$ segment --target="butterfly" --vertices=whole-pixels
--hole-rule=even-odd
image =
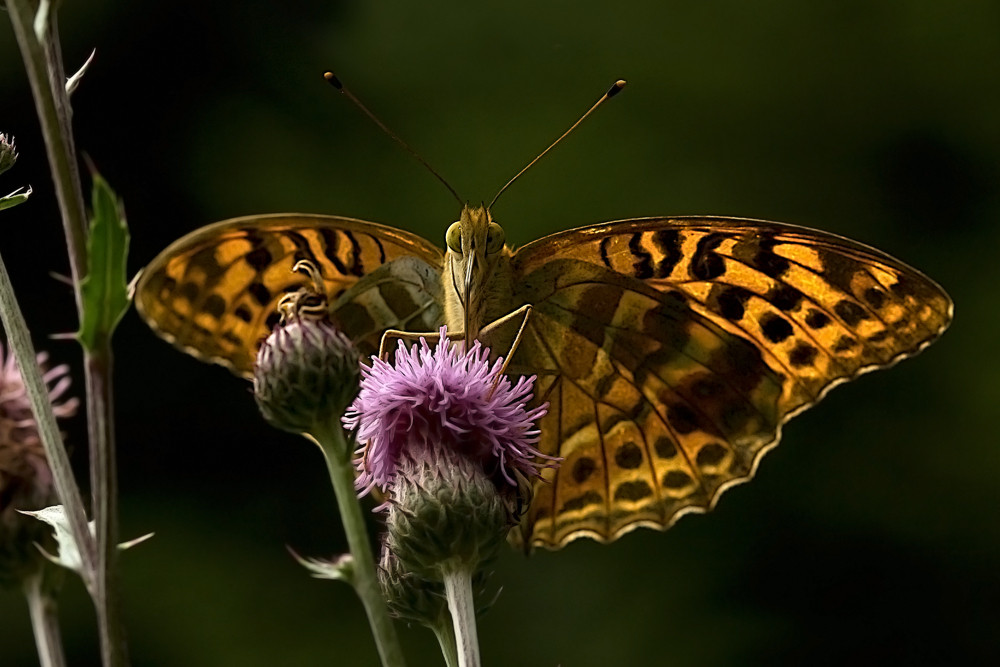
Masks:
[[[466,206],[446,233],[444,249],[412,233],[379,224],[341,217],[295,214],[250,216],[212,224],[176,241],[150,263],[138,280],[135,300],[139,313],[158,334],[187,353],[250,377],[259,343],[279,320],[278,301],[303,287],[308,279],[292,269],[302,259],[319,267],[333,320],[366,355],[376,352],[385,329],[431,333],[443,323],[452,331],[481,331],[523,306],[531,304],[508,372],[536,375],[535,402],[549,401],[549,410],[539,423],[542,452],[565,459],[534,485],[532,500],[511,539],[527,547],[558,548],[581,536],[609,542],[638,527],[665,529],[685,514],[710,510],[725,490],[752,477],[762,456],[778,443],[783,423],[818,402],[833,386],[918,353],[941,335],[952,319],[953,305],[947,294],[929,278],[885,253],[836,235],[787,224],[725,217],[652,217],[617,221],[563,231],[512,250],[488,208]]]

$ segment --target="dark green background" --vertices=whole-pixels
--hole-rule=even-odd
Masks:
[[[996,1],[804,2],[794,0],[701,2],[87,2],[66,0],[61,22],[67,62],[72,69],[96,46],[97,59],[74,98],[77,141],[125,200],[133,236],[130,269],[135,272],[173,239],[210,221],[253,213],[296,211],[334,213],[385,222],[438,239],[459,211],[445,190],[322,81],[320,71],[333,67],[364,101],[475,203],[493,193],[619,77],[630,80],[627,89],[505,195],[494,212],[515,245],[582,223],[656,214],[725,214],[788,221],[846,235],[888,251],[938,279],[957,302],[957,322],[939,343],[918,358],[845,387],[785,428],[785,444],[767,457],[755,482],[728,493],[711,515],[684,519],[670,532],[639,531],[608,547],[583,540],[558,553],[504,554],[493,581],[504,590],[479,627],[486,665],[718,665],[839,664],[868,657],[894,664],[979,664],[1000,653],[1000,473],[997,286],[1000,276],[1000,6]],[[128,314],[116,339],[123,536],[156,531],[156,538],[123,559],[124,603],[134,664],[144,666],[376,664],[360,606],[346,585],[309,579],[284,548],[322,557],[345,549],[319,454],[304,441],[272,431],[257,417],[247,384],[174,351]],[[36,337],[59,361],[77,359],[76,346],[45,337],[75,327],[70,292],[47,275],[68,270],[30,96],[9,27],[0,20],[0,130],[15,134],[23,159],[0,183],[3,193],[28,182],[36,189],[30,203],[1,216],[0,245]],[[5,667],[35,664],[24,602],[12,592],[0,594],[0,661]],[[91,608],[78,582],[65,589],[64,625],[71,665],[97,664]],[[400,627],[411,665],[441,664],[429,632]],[[84,468],[82,419],[69,429]]]

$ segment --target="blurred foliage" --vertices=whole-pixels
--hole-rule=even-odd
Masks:
[[[1000,651],[998,478],[997,285],[1000,280],[1000,76],[1000,5],[989,0],[884,2],[521,2],[219,2],[63,3],[60,19],[68,70],[75,70],[96,46],[97,58],[73,97],[78,140],[125,202],[132,229],[131,273],[181,234],[221,218],[283,210],[334,213],[394,224],[439,239],[459,210],[446,191],[323,82],[328,67],[472,201],[487,200],[619,76],[630,86],[504,195],[494,212],[515,244],[579,224],[643,215],[713,213],[772,219],[812,226],[870,243],[925,271],[948,289],[957,303],[957,322],[941,341],[916,359],[843,388],[785,428],[785,444],[767,457],[755,482],[730,492],[708,517],[686,518],[666,534],[640,530],[611,546],[579,542],[558,553],[504,554],[493,581],[504,591],[480,626],[487,664],[574,665],[637,664],[693,665],[840,664],[861,658],[897,664],[977,664]],[[116,335],[122,538],[156,530],[156,539],[123,557],[124,601],[134,664],[147,666],[376,664],[361,608],[346,585],[312,580],[285,552],[286,543],[305,556],[329,556],[345,549],[319,451],[300,439],[266,428],[245,383],[171,350],[129,313]],[[0,129],[16,137],[21,156],[17,180],[36,189],[30,203],[5,213],[0,244],[36,339],[75,329],[70,292],[47,275],[68,270],[58,217],[28,88],[9,28],[0,25]],[[91,607],[79,585],[67,587],[63,619],[71,665],[98,664]],[[24,601],[12,594],[0,596],[3,665],[36,664]],[[412,666],[441,664],[430,632],[401,628]],[[87,467],[80,423],[71,433],[81,473]],[[51,343],[54,359],[77,361],[75,345]]]

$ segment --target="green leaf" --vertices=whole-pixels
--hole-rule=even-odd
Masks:
[[[57,547],[57,554],[51,554],[39,547],[39,551],[49,560],[55,564],[74,571],[82,575],[83,571],[82,559],[78,545],[74,541],[65,512],[63,505],[54,505],[36,511],[18,510],[18,512],[49,524],[53,529]],[[154,533],[149,533],[140,537],[118,544],[118,550],[123,551],[144,542],[153,537]],[[95,532],[95,521],[90,521],[87,526],[92,536]]]
[[[96,171],[93,175],[92,211],[88,243],[88,274],[81,282],[83,308],[80,331],[76,334],[84,347],[90,350],[96,349],[102,340],[110,337],[129,306],[128,288],[126,278],[126,263],[129,235],[121,203],[105,180]]]
[[[8,195],[0,198],[0,210],[10,208],[26,201],[33,191],[28,187],[27,191],[21,192],[23,188],[19,188]]]
[[[356,578],[353,556],[349,553],[341,555],[329,560],[308,558],[303,558],[289,548],[290,553],[297,562],[311,572],[314,577],[322,579],[341,580],[354,585]]]
[[[41,553],[52,562],[82,574],[83,570],[82,561],[79,547],[74,540],[63,505],[55,505],[36,511],[18,510],[19,513],[29,516],[49,524],[54,530],[54,535],[57,545],[57,554],[51,554],[40,548]],[[88,527],[93,534],[93,522],[89,522]]]

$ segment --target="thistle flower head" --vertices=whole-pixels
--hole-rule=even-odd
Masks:
[[[0,582],[18,578],[18,572],[36,556],[32,542],[41,540],[49,531],[45,524],[20,514],[16,510],[37,510],[54,502],[55,494],[52,475],[42,445],[21,374],[13,355],[7,355],[0,344]],[[79,400],[65,396],[71,382],[66,364],[46,370],[47,353],[38,354],[37,361],[43,370],[43,379],[49,388],[49,398],[57,418],[71,417],[77,410]]]
[[[327,319],[294,316],[279,324],[262,345],[258,353],[254,377],[254,390],[256,402],[265,419],[276,427],[296,433],[308,432],[339,425],[338,420],[358,389],[359,355],[352,342]]]
[[[344,415],[343,422],[348,429],[357,429],[357,438],[363,445],[356,463],[359,473],[356,484],[362,495],[376,488],[386,490],[393,483],[403,459],[418,460],[431,448],[445,448],[476,462],[494,480],[515,486],[517,473],[526,477],[539,476],[540,460],[556,461],[535,449],[540,434],[533,422],[546,413],[547,404],[528,409],[535,377],[521,377],[515,383],[500,372],[503,360],[489,364],[489,350],[476,341],[467,352],[447,339],[446,329],[442,326],[440,340],[433,349],[423,338],[409,350],[401,340],[393,364],[374,358],[371,367],[361,367],[362,381],[360,393]]]

